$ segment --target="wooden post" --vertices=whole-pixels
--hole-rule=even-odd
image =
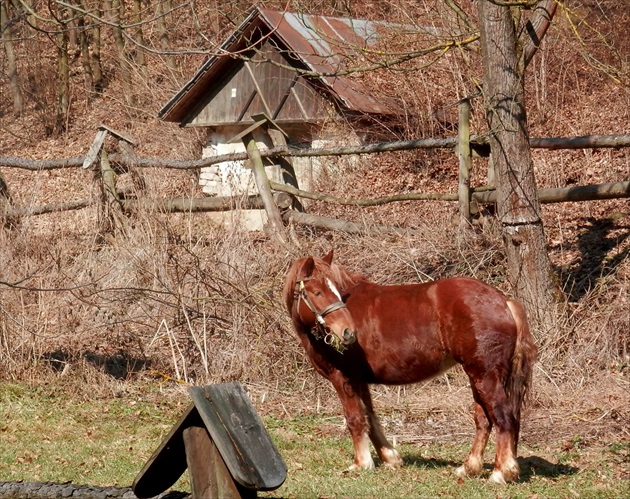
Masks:
[[[470,221],[471,210],[470,205],[470,170],[472,165],[470,143],[470,113],[471,107],[470,100],[466,98],[459,102],[459,138],[458,147],[459,169],[459,182],[458,187],[459,209],[462,223],[466,223]]]
[[[261,156],[255,140],[250,133],[245,139],[246,143],[247,151],[252,168],[253,176],[266,211],[268,218],[270,231],[273,239],[283,247],[287,248],[289,244],[279,210],[275,204],[270,186],[269,180],[266,174]]]
[[[285,183],[299,189],[299,187],[296,170],[291,157],[279,156],[275,158],[280,166],[282,173],[282,178]],[[278,129],[272,127],[268,127],[267,132],[271,140],[274,147],[279,147],[288,148],[288,146],[285,133]],[[304,211],[304,207],[298,197],[293,197],[293,209],[300,211]]]
[[[103,214],[104,218],[103,222],[105,231],[110,231],[116,227],[117,222],[116,218],[121,214],[121,203],[116,190],[116,175],[110,164],[108,157],[108,153],[102,148],[100,156],[101,187],[102,193]]]
[[[239,485],[232,477],[223,459],[209,435],[208,430],[203,427],[192,426],[183,430],[183,438],[186,451],[186,459],[188,467],[193,498],[214,499],[241,499],[257,497],[257,492]]]
[[[13,211],[13,200],[9,190],[9,188],[4,177],[0,171],[0,218],[4,218],[4,226],[8,228],[13,228],[17,226],[18,222],[18,217],[9,215]]]

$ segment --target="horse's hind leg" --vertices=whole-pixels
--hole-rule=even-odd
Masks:
[[[483,378],[474,380],[474,389],[479,398],[478,403],[483,406],[485,412],[496,429],[496,451],[494,469],[490,477],[490,481],[503,484],[518,478],[520,471],[516,458],[516,448],[519,430],[519,424],[514,415],[505,390],[503,381],[496,372],[487,373]]]
[[[400,467],[403,463],[402,459],[396,450],[387,439],[385,435],[379,419],[373,409],[373,405],[370,392],[368,385],[362,385],[361,395],[365,408],[369,426],[369,436],[380,458],[385,465],[395,468]]]
[[[476,476],[483,470],[483,454],[487,444],[492,427],[492,423],[486,414],[483,408],[479,403],[475,402],[474,418],[476,431],[471,450],[468,456],[462,465],[456,471],[457,476],[463,477],[466,476]],[[476,393],[474,398],[477,398]]]

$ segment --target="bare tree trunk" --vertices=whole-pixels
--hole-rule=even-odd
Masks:
[[[144,73],[146,68],[146,60],[143,47],[145,44],[142,28],[142,0],[133,0],[132,8],[133,14],[133,21],[136,26],[135,28],[134,39],[137,44],[133,51],[134,57],[134,61],[138,66],[140,72]]]
[[[56,35],[57,47],[57,107],[55,121],[55,133],[62,133],[66,128],[67,121],[69,116],[70,86],[68,45],[69,41],[68,36],[68,26],[67,22],[68,16],[68,12],[66,7],[59,6],[57,18],[59,31]]]
[[[86,97],[89,103],[92,97],[91,95],[94,88],[94,75],[90,59],[90,51],[88,33],[86,29],[84,16],[77,16],[78,36],[78,41],[81,53],[81,61],[84,72],[86,93]],[[82,0],[76,0],[76,3],[82,10],[86,10],[83,4]]]
[[[16,59],[14,50],[12,28],[7,28],[2,35],[4,39],[4,47],[6,56],[7,74],[11,91],[13,103],[13,111],[16,116],[23,114],[24,104],[23,97],[18,78]],[[0,0],[0,27],[8,26],[9,18],[8,16],[9,12],[7,8],[8,0]]]
[[[166,53],[171,49],[166,19],[172,7],[170,0],[158,0],[156,4],[157,28],[159,35],[161,49]],[[174,73],[176,70],[176,65],[173,56],[165,54],[164,57],[166,64],[170,71]]]
[[[104,0],[104,9],[108,12],[110,20],[114,23],[113,30],[114,37],[118,60],[118,63],[125,90],[125,96],[127,104],[131,106],[135,105],[135,95],[133,91],[133,81],[130,64],[126,54],[124,37],[123,32],[123,28],[121,24],[121,12],[123,6],[121,0]]]
[[[484,96],[488,121],[493,164],[496,171],[498,216],[501,223],[510,276],[517,295],[527,308],[530,317],[538,327],[545,331],[549,330],[556,321],[557,306],[562,295],[553,272],[546,248],[546,240],[540,210],[529,143],[528,130],[524,100],[523,59],[519,59],[515,27],[510,9],[485,0],[480,0],[478,4],[484,72]]]
[[[99,23],[96,23],[93,28],[93,36],[91,42],[91,65],[93,77],[93,91],[100,94],[103,90],[105,85],[101,62],[101,28]],[[103,10],[99,2],[98,7],[95,7],[97,15],[101,18]]]

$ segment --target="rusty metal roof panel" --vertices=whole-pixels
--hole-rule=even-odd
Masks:
[[[227,53],[245,48],[247,39],[253,44],[257,42],[249,38],[256,28],[266,26],[272,36],[280,41],[296,59],[302,62],[309,70],[323,75],[317,77],[340,103],[350,112],[386,115],[397,114],[398,107],[392,99],[375,97],[360,81],[335,73],[356,66],[359,51],[372,45],[378,40],[380,31],[395,26],[382,22],[274,11],[266,9],[254,8],[243,22],[222,44],[218,52]],[[187,84],[163,106],[158,116],[167,121],[182,122],[194,109],[197,103],[206,90],[221,75],[221,68],[235,60],[225,56],[211,56],[199,69]]]
[[[354,67],[359,51],[372,45],[378,40],[379,31],[395,25],[372,21],[272,11],[260,8],[261,17],[292,52],[312,71],[326,75],[320,78],[348,110],[376,114],[395,114],[395,104],[389,99],[378,99],[359,82],[344,76],[335,76],[334,73]]]

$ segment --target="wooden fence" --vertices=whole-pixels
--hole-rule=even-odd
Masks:
[[[260,195],[231,197],[177,198],[154,200],[159,210],[165,212],[209,212],[236,209],[266,209],[273,229],[280,241],[284,239],[281,219],[291,219],[298,223],[351,232],[362,232],[366,229],[363,225],[325,218],[289,209],[294,197],[358,206],[375,206],[398,201],[429,200],[457,201],[462,218],[469,219],[476,205],[496,203],[496,193],[492,185],[474,188],[469,185],[469,175],[473,156],[487,156],[490,148],[483,137],[468,134],[469,106],[461,105],[459,136],[439,139],[431,138],[356,146],[302,150],[284,146],[258,150],[254,141],[247,140],[248,149],[246,153],[235,153],[188,161],[136,157],[133,151],[133,140],[105,126],[100,127],[87,155],[83,157],[54,160],[31,160],[20,158],[0,157],[0,168],[19,168],[37,172],[65,168],[92,168],[99,172],[101,183],[101,199],[88,199],[23,209],[12,205],[9,189],[0,174],[0,198],[4,198],[2,214],[10,219],[31,215],[78,209],[100,202],[109,226],[115,225],[117,218],[141,202],[116,189],[116,175],[122,172],[136,173],[139,186],[142,182],[139,170],[146,167],[182,170],[194,170],[225,161],[250,160]],[[404,150],[437,148],[454,149],[459,157],[459,181],[457,193],[424,193],[414,192],[373,199],[349,199],[304,191],[289,185],[269,181],[264,173],[262,157],[289,157],[358,155]],[[630,180],[612,183],[553,189],[539,189],[538,194],[541,203],[553,203],[630,197]],[[553,149],[615,148],[630,147],[630,134],[620,135],[597,135],[561,138],[534,138],[529,141],[532,148]],[[118,152],[106,151],[103,145],[108,134],[118,139]],[[399,231],[388,227],[371,227],[372,230]]]

